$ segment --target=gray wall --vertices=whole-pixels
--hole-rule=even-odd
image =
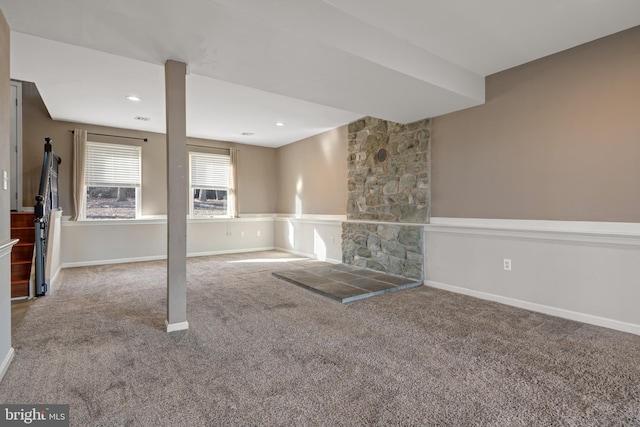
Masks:
[[[277,212],[285,214],[313,214],[346,215],[347,187],[347,126],[343,126],[281,147],[277,151],[277,158],[278,182],[277,191],[278,197]]]
[[[1,171],[5,170],[8,172],[10,165],[10,96],[9,51],[9,27],[0,10],[0,179],[2,179]],[[10,204],[9,191],[5,190],[0,186],[0,211],[2,214],[0,217],[0,244],[10,239],[10,218],[8,214],[10,210]]]
[[[640,222],[640,119],[640,26],[488,77],[486,87],[486,105],[434,118],[432,132],[432,217],[425,234],[427,284],[551,314],[640,334],[640,312],[637,308],[640,292],[637,285],[640,272],[640,230],[635,222]],[[504,271],[503,259],[512,260],[512,271]]]
[[[550,233],[530,231],[461,228],[441,229],[436,226],[428,226],[425,234],[427,283],[446,289],[575,320],[640,334],[640,311],[637,306],[640,299],[640,289],[637,285],[640,274],[640,238],[631,236],[615,237],[590,233]],[[512,271],[505,271],[502,263],[504,258],[512,260]]]
[[[486,81],[486,104],[435,118],[433,124],[432,169],[432,217],[504,218],[519,219],[609,221],[640,222],[640,168],[637,163],[640,158],[640,83],[640,26],[488,77]]]
[[[2,177],[2,171],[9,171],[10,147],[10,105],[9,42],[9,28],[4,16],[0,10],[0,181]],[[0,375],[2,375],[2,366],[11,350],[11,318],[10,295],[10,255],[0,256]],[[10,204],[9,191],[5,190],[0,186],[0,245],[7,243],[10,238]]]

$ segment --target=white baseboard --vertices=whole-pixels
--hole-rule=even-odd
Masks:
[[[85,261],[77,262],[63,263],[60,268],[68,268],[79,267],[92,266],[103,265],[116,264],[127,263],[140,262],[160,260],[164,260],[167,258],[166,255],[161,255],[157,256],[135,257],[125,258],[102,260]]]
[[[92,266],[115,264],[129,263],[162,260],[166,260],[166,255],[160,255],[156,256],[138,257],[88,261],[65,263],[61,264],[61,268],[66,268]],[[274,247],[259,247],[257,248],[252,248],[228,250],[214,251],[192,253],[188,253],[187,258],[196,257],[228,254],[274,250]]]
[[[226,250],[214,251],[191,253],[187,254],[187,257],[197,257],[219,255],[230,254],[250,252],[256,252],[273,250],[276,249],[272,246],[268,247],[263,247],[243,249]]]
[[[188,321],[181,322],[177,323],[171,323],[171,324],[166,320],[165,319],[166,331],[167,333],[184,330],[188,330],[189,329],[189,325]]]
[[[327,262],[335,264],[339,264],[343,262],[340,260],[333,259],[329,258],[323,259],[317,257],[316,255],[290,249],[276,247],[273,249],[280,251],[286,252],[295,255]]]
[[[334,223],[338,222],[340,223],[347,220],[347,216],[343,214],[299,214],[301,215],[293,214],[276,214],[274,218],[278,221],[286,221],[288,220],[300,222],[309,222],[313,223],[324,222]]]
[[[8,369],[10,364],[14,358],[15,352],[13,348],[14,347],[11,347],[0,365],[0,381],[1,381]]]
[[[532,311],[563,318],[629,333],[640,335],[640,325],[628,323],[606,318],[544,305],[488,293],[427,280],[424,284],[427,286],[470,296]]]
[[[59,276],[60,271],[62,268],[60,265],[57,270],[55,272],[53,276],[50,280],[49,293],[52,292],[57,283]]]

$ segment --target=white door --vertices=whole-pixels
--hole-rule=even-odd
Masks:
[[[10,87],[11,90],[10,127],[10,210],[22,210],[21,183],[21,119],[21,83],[12,81]]]

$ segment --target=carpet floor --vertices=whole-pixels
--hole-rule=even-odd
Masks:
[[[209,426],[254,425],[346,426],[355,425],[554,426],[640,426],[640,337],[421,286],[344,305],[271,276],[272,271],[312,266],[315,261],[273,251],[188,259],[188,331],[167,334],[164,330],[166,281],[164,261],[64,269],[57,289],[52,296],[37,299],[15,329],[13,340],[16,356],[0,386],[0,403],[69,404],[72,426]]]

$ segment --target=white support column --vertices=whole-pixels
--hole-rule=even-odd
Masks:
[[[188,323],[186,315],[186,273],[187,249],[186,245],[187,207],[187,181],[188,171],[186,139],[186,64],[168,59],[165,65],[166,116],[167,182],[167,315],[166,324],[167,332],[188,329]]]

